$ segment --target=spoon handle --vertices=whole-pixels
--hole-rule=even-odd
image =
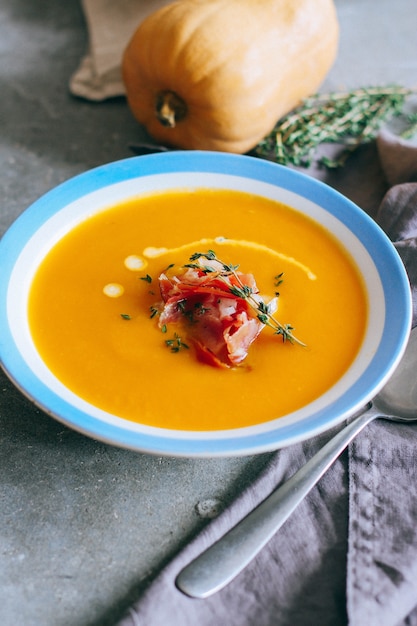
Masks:
[[[198,598],[206,598],[223,588],[237,576],[259,552],[284,523],[299,504],[357,434],[370,422],[382,414],[372,407],[341,430],[317,453],[285,483],[278,488],[250,513],[215,543],[182,570],[176,580],[177,587],[188,596]]]

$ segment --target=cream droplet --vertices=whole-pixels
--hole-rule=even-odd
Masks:
[[[124,287],[121,285],[117,283],[110,283],[106,285],[105,285],[103,289],[103,293],[109,297],[116,298],[121,296],[124,292]]]
[[[146,264],[146,263],[140,256],[136,255],[129,255],[124,261],[126,268],[132,271],[138,271],[143,269]]]
[[[148,258],[155,258],[162,255],[166,254],[170,250],[167,248],[147,247],[143,252],[144,256]]]

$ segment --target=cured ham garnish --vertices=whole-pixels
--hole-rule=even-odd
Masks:
[[[181,324],[187,335],[187,341],[194,345],[198,358],[202,361],[218,367],[232,367],[241,364],[247,356],[249,348],[265,327],[265,314],[272,315],[277,309],[277,297],[267,303],[260,297],[254,276],[237,271],[236,267],[226,266],[217,259],[212,251],[208,253],[192,255],[191,261],[204,257],[204,263],[189,263],[179,274],[169,275],[162,273],[159,277],[159,284],[163,305],[159,319],[159,327],[164,328],[169,324]]]

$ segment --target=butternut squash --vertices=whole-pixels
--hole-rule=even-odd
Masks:
[[[339,28],[333,0],[177,0],[151,14],[141,23],[124,51],[122,71],[128,102],[133,114],[155,140],[174,147],[244,153],[256,145],[273,127],[277,120],[318,89],[334,61],[337,51]]]

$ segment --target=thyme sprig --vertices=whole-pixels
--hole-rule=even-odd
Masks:
[[[343,166],[348,158],[360,145],[374,140],[382,124],[390,118],[403,114],[408,127],[400,135],[406,138],[411,137],[417,132],[417,113],[406,115],[402,113],[407,97],[417,93],[416,89],[394,86],[362,88],[346,92],[332,92],[324,94],[317,94],[304,100],[300,106],[279,121],[271,132],[255,147],[255,154],[262,157],[272,157],[281,165],[310,166],[314,158],[314,154],[319,145],[325,143],[339,143],[345,146],[339,158],[333,160],[326,157],[321,157],[320,162],[330,169]]]
[[[213,249],[206,252],[196,252],[189,259],[191,263],[186,264],[185,267],[197,269],[206,274],[213,274],[225,284],[231,294],[245,300],[254,311],[258,320],[265,325],[273,329],[274,334],[281,336],[283,341],[287,341],[304,346],[306,345],[294,336],[293,332],[294,328],[289,324],[281,324],[274,316],[267,303],[255,295],[252,288],[242,282],[237,271],[239,266],[226,263],[219,259]],[[207,265],[199,261],[204,258],[208,261],[215,261],[217,265]],[[277,283],[281,284],[282,280],[282,273],[275,277]],[[231,285],[227,278],[233,276],[235,284]]]

